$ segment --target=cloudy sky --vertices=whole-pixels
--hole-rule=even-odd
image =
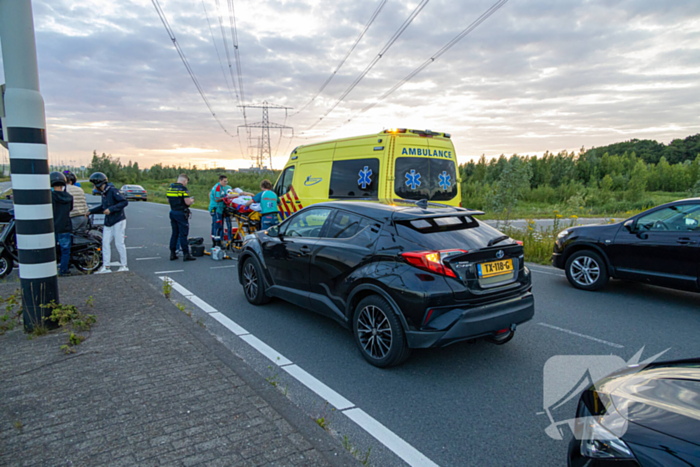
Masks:
[[[461,32],[493,4],[495,0],[430,0],[377,64],[335,110],[309,131],[378,53],[420,2],[388,0],[370,28],[328,87],[301,113],[270,110],[270,121],[294,127],[294,140],[273,130],[271,141],[275,168],[281,167],[294,146],[329,139],[378,132],[385,128],[403,127],[451,132],[461,163],[479,155],[532,154],[604,145],[633,138],[651,138],[665,143],[700,132],[700,3],[696,0],[512,0],[417,76],[367,112],[359,113]],[[234,137],[225,134],[209,112],[193,84],[150,0],[33,0],[41,89],[46,105],[50,152],[54,162],[86,164],[94,150],[137,162],[143,167],[156,163],[246,167],[259,131]],[[234,0],[245,103],[266,101],[299,109],[310,100],[348,51],[382,0]],[[220,12],[235,77],[236,68],[230,34],[228,0],[214,0],[159,0],[170,25],[217,116],[232,136],[244,122],[230,77],[219,20]],[[248,109],[248,123],[261,121],[260,109]]]

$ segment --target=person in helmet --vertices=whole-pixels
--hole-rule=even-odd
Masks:
[[[73,208],[73,197],[65,190],[66,186],[66,177],[61,172],[52,172],[50,175],[50,182],[52,190],[52,201],[54,221],[54,230],[57,243],[60,249],[59,275],[62,276],[68,275],[71,247],[71,238],[72,226],[70,218],[70,213]]]
[[[89,180],[93,185],[94,189],[100,193],[102,197],[101,205],[90,210],[84,215],[104,213],[105,217],[103,232],[103,242],[102,246],[103,262],[103,267],[95,274],[110,273],[111,253],[111,243],[114,238],[115,245],[119,253],[121,266],[117,272],[128,271],[127,262],[127,254],[124,240],[125,236],[126,220],[124,209],[129,203],[108,179],[104,173],[96,172],[91,175]]]
[[[72,226],[74,231],[83,230],[87,227],[87,220],[85,216],[88,210],[85,194],[82,189],[77,186],[77,178],[74,174],[69,172],[66,176],[67,181],[66,190],[73,198],[73,208],[70,214]]]

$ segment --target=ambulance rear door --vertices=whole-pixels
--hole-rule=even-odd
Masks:
[[[385,165],[385,144],[378,142],[382,138],[375,135],[338,140],[332,164],[329,188],[327,194],[329,199],[336,200],[367,199],[379,199],[380,171]]]

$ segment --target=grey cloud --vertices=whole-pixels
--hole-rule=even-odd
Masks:
[[[598,145],[633,137],[654,137],[665,140],[698,131],[696,78],[687,72],[699,63],[699,1],[659,2],[654,0],[590,1],[523,0],[510,2],[406,86],[370,111],[355,118],[349,128],[376,130],[410,119],[426,126],[452,132],[460,154],[540,151]],[[221,149],[220,158],[242,157],[239,142],[225,135],[205,108],[150,2],[118,2],[98,9],[74,0],[34,1],[42,91],[46,100],[52,153],[89,156],[93,148],[138,159],[139,152],[176,146]],[[318,90],[360,31],[380,1],[320,2],[274,0],[257,3],[253,17],[245,16],[246,5],[236,1],[244,85],[248,103],[266,100],[299,108]],[[323,131],[339,126],[417,67],[494,3],[490,0],[459,1],[432,0],[393,47],[339,107],[316,128]],[[206,5],[227,78],[223,77],[200,1],[160,0],[173,29],[217,115],[234,135],[243,118],[228,90],[230,79],[216,13],[211,0]],[[412,10],[404,4],[390,0],[337,76],[310,108],[288,121],[300,133],[320,117],[382,47]],[[299,15],[315,18],[325,26],[318,34],[288,34],[262,18],[277,19]],[[644,60],[629,58],[631,54],[650,50],[662,42],[667,51]],[[680,134],[668,130],[634,135],[624,132],[674,126],[684,129]],[[271,120],[283,123],[283,112],[271,112]],[[687,88],[642,88],[661,83]],[[260,120],[259,110],[249,110],[249,121]],[[655,72],[674,68],[682,72],[656,76]],[[96,122],[107,122],[105,127],[83,128]],[[65,28],[87,35],[69,36]],[[643,23],[656,29],[632,28]],[[226,40],[233,60],[231,39]],[[324,138],[342,134],[331,131]]]

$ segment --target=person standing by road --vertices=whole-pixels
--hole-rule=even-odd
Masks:
[[[252,200],[246,203],[246,207],[254,203],[260,204],[261,208],[261,229],[265,230],[274,225],[279,223],[278,213],[279,215],[278,205],[279,199],[276,194],[272,191],[272,184],[269,180],[265,179],[259,184],[262,191],[254,196]]]
[[[59,276],[65,276],[69,274],[69,265],[71,250],[71,236],[72,228],[70,214],[73,207],[73,197],[65,190],[66,186],[66,177],[60,172],[52,172],[50,175],[50,180],[52,191],[52,203],[54,223],[54,230],[57,244],[59,245],[60,251]]]
[[[239,188],[234,189],[230,194],[226,192],[231,189],[228,185],[228,180],[226,175],[219,175],[219,181],[212,189],[210,193],[210,198],[209,211],[212,217],[212,222],[211,235],[213,247],[219,246],[223,233],[223,225],[224,199],[228,197],[232,199],[238,196],[254,196],[250,193],[245,192]]]
[[[74,173],[69,173],[66,177],[67,181],[66,190],[73,198],[73,210],[69,213],[73,231],[84,230],[87,225],[87,221],[85,215],[88,211],[88,208],[85,195],[82,189],[77,186],[77,178]]]
[[[124,272],[129,270],[127,266],[127,254],[124,242],[126,223],[126,218],[124,209],[128,204],[128,202],[114,185],[108,182],[108,178],[104,173],[96,172],[91,175],[89,180],[102,197],[101,205],[90,210],[85,215],[102,213],[105,214],[102,249],[103,259],[103,267],[95,274],[110,273],[111,253],[111,243],[114,238],[115,245],[119,253],[121,266],[117,272]]]
[[[178,239],[184,256],[184,261],[193,261],[197,259],[189,253],[188,239],[190,210],[189,208],[194,202],[194,198],[191,197],[186,187],[189,180],[188,176],[184,174],[180,174],[176,182],[170,185],[167,192],[167,198],[171,208],[170,215],[171,229],[172,229],[170,241],[170,260],[176,260],[178,256],[176,252]]]

